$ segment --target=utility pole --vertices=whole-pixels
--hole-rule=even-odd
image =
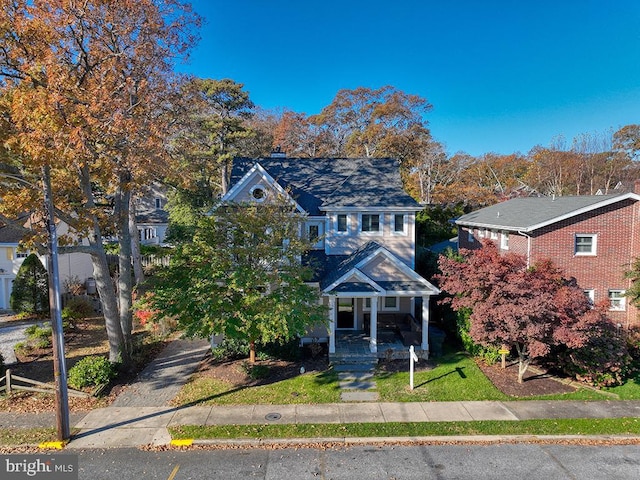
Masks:
[[[44,201],[48,234],[48,254],[47,258],[49,281],[49,299],[53,336],[53,351],[56,406],[57,440],[64,441],[70,438],[70,429],[66,362],[64,350],[64,340],[61,310],[61,298],[58,255],[58,244],[51,185],[50,166],[43,166],[43,173]]]

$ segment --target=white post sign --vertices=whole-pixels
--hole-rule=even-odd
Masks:
[[[414,351],[414,347],[412,344],[409,349],[410,359],[410,389],[413,390],[414,388],[414,362],[416,362],[419,360],[417,356]]]

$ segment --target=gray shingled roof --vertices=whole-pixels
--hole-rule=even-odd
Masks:
[[[493,229],[530,231],[595,208],[629,198],[630,193],[623,195],[572,196],[550,197],[535,197],[517,198],[500,203],[463,215],[456,220],[456,224],[465,226],[489,228]]]
[[[371,241],[362,246],[347,257],[343,257],[342,261],[331,270],[326,272],[326,276],[321,280],[320,285],[323,290],[350,271],[363,260],[377,251],[381,247],[378,243]]]
[[[383,158],[268,158],[253,159],[246,158],[234,158],[229,186],[235,185],[257,162],[284,188],[290,190],[293,197],[303,209],[311,215],[321,215],[325,208],[355,207],[386,208],[411,208],[420,209],[419,205],[414,199],[404,192],[397,161],[393,159]]]
[[[0,243],[15,244],[19,243],[24,236],[24,232],[19,229],[10,225],[2,225],[0,228]]]

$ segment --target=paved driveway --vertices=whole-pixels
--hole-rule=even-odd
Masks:
[[[0,352],[4,360],[5,365],[10,365],[18,362],[17,361],[14,351],[15,344],[25,340],[26,339],[25,330],[31,323],[17,323],[4,321],[9,317],[2,315],[0,318]]]

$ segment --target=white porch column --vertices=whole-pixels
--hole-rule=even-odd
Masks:
[[[335,342],[336,312],[336,298],[334,295],[330,295],[329,298],[329,353],[335,353],[336,349]]]
[[[421,347],[423,351],[428,351],[429,348],[428,343],[428,337],[429,315],[429,302],[430,296],[424,296],[423,294],[422,299],[422,324],[421,322],[422,334]]]
[[[377,353],[377,319],[378,301],[378,297],[371,297],[371,312],[370,329],[370,349],[371,353]]]
[[[410,308],[411,309],[410,312],[412,316],[415,320],[416,317],[416,315],[415,308],[416,304],[415,299],[416,301],[416,297],[411,297]]]

